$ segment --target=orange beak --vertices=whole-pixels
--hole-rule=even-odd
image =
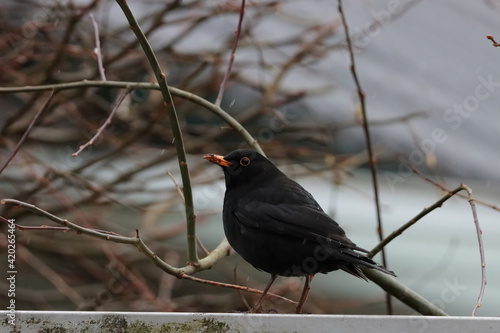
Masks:
[[[211,162],[220,166],[227,167],[228,167],[234,163],[228,162],[230,161],[225,160],[223,156],[214,154],[208,154],[202,157],[210,162]]]

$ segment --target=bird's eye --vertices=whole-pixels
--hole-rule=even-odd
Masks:
[[[240,163],[240,165],[244,166],[248,166],[250,163],[250,158],[246,157],[242,157],[244,158],[241,158]]]

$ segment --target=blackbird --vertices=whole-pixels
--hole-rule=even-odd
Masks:
[[[210,154],[204,156],[205,159],[222,167],[225,177],[226,189],[223,208],[223,222],[225,234],[232,248],[257,269],[270,273],[271,278],[260,299],[250,311],[258,311],[266,294],[277,276],[306,276],[305,284],[295,312],[300,314],[308,294],[311,281],[315,273],[325,273],[340,269],[361,279],[368,280],[359,267],[361,265],[395,276],[393,272],[378,264],[365,255],[368,251],[358,246],[349,239],[338,223],[325,213],[310,193],[296,182],[288,177],[263,155],[251,150],[236,150],[225,156]]]

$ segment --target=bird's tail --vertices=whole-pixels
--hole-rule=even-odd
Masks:
[[[392,271],[389,270],[380,264],[377,263],[364,255],[351,250],[346,251],[342,251],[343,254],[349,257],[348,264],[341,268],[343,270],[350,274],[351,274],[366,281],[368,281],[367,277],[363,273],[359,266],[360,265],[365,266],[372,269],[375,269],[389,275],[396,277],[396,274]]]

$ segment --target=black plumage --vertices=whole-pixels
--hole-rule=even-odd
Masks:
[[[233,249],[257,269],[270,273],[272,277],[264,292],[266,293],[276,276],[306,276],[306,283],[296,312],[300,312],[307,296],[311,279],[315,273],[325,273],[340,269],[360,278],[367,280],[359,267],[361,265],[395,276],[393,273],[364,255],[368,252],[348,239],[340,225],[325,213],[310,193],[299,184],[285,175],[268,159],[255,151],[247,150],[236,150],[224,156],[208,154],[204,158],[222,167],[225,176],[226,188],[223,211],[223,221],[225,234]],[[259,310],[263,297],[261,298],[253,310]]]

